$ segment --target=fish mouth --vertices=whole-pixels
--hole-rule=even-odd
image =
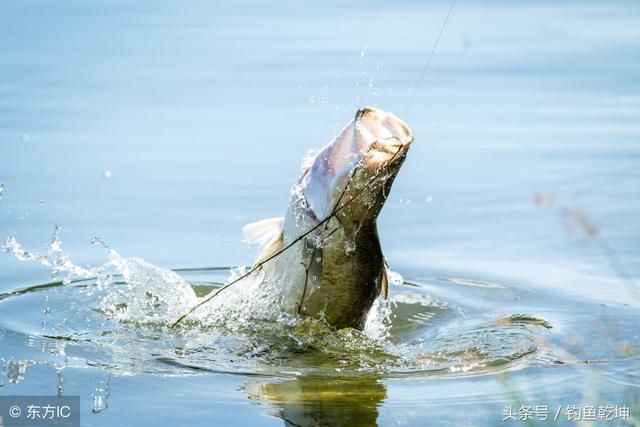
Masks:
[[[394,115],[372,107],[363,107],[356,112],[355,116],[333,141],[316,154],[305,169],[299,181],[300,195],[304,197],[306,207],[314,214],[312,219],[323,220],[329,216],[342,198],[347,188],[359,188],[368,186],[367,182],[383,181],[377,178],[392,176],[401,166],[413,138],[412,132],[406,124]]]
[[[355,119],[355,125],[360,137],[362,137],[368,144],[369,152],[374,158],[374,163],[388,162],[400,156],[406,152],[413,141],[413,135],[406,123],[391,113],[380,110],[374,107],[367,106],[360,109],[356,112]]]

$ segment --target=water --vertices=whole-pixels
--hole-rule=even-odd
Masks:
[[[567,424],[566,405],[628,405],[638,421],[639,354],[640,194],[638,4],[581,2],[457,3],[411,111],[405,110],[450,3],[248,3],[237,5],[108,2],[99,6],[75,2],[8,1],[0,6],[0,237],[11,253],[0,256],[0,394],[80,394],[83,425],[141,424],[240,425],[495,425],[503,422],[505,406],[548,405],[551,419],[561,404],[560,424]],[[416,139],[378,222],[383,249],[392,269],[404,278],[391,286],[389,306],[379,306],[365,333],[335,333],[316,323],[271,322],[257,328],[208,322],[205,313],[177,332],[165,327],[182,306],[227,280],[230,266],[251,265],[254,253],[241,241],[243,224],[284,214],[289,189],[308,150],[324,145],[363,103],[393,111],[410,124]],[[95,235],[116,252],[89,242]],[[57,223],[63,228],[50,239]]]

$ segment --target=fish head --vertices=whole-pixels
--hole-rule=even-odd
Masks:
[[[299,184],[307,212],[318,221],[322,221],[334,214],[338,217],[341,223],[358,224],[375,221],[388,195],[395,177],[399,171],[414,137],[407,125],[393,114],[371,107],[365,107],[358,110],[355,116],[331,143],[326,146],[311,159],[300,180]]]

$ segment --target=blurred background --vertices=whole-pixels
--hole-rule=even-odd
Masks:
[[[96,235],[124,256],[136,256],[166,268],[206,267],[251,264],[254,252],[242,242],[241,227],[246,223],[284,214],[290,187],[299,176],[302,157],[329,142],[362,105],[373,105],[398,115],[411,126],[416,139],[378,222],[383,247],[392,268],[410,279],[423,275],[508,281],[530,288],[550,301],[559,297],[639,308],[636,276],[640,273],[640,8],[638,1],[457,1],[412,107],[409,103],[451,3],[444,1],[213,2],[34,0],[2,0],[0,12],[0,242],[14,236],[28,250],[46,252],[55,225],[59,223],[64,250],[78,265],[97,265],[106,261],[105,250],[88,243]],[[387,383],[390,402],[379,414],[393,421],[400,412],[421,420],[419,394],[437,405],[452,404],[462,389],[458,383],[443,380],[438,383]],[[10,254],[0,254],[0,293],[48,281],[51,273],[37,263],[22,263]],[[164,384],[157,377],[132,377],[122,403]],[[223,401],[238,388],[235,378],[219,377],[220,392],[198,397]],[[209,384],[207,377],[172,382],[176,395]],[[638,330],[625,325],[620,334],[638,346]],[[34,376],[26,391],[36,390],[44,377]],[[622,396],[627,387],[613,388],[612,395]],[[481,388],[495,379],[478,379]],[[111,422],[124,415],[115,410]],[[73,385],[73,370],[66,380]]]
[[[4,1],[0,8],[0,178],[4,187],[0,209],[0,236],[15,235],[27,248],[38,249],[48,242],[55,223],[64,227],[60,238],[75,261],[94,264],[105,256],[87,243],[96,234],[125,256],[138,256],[167,267],[230,265],[251,262],[251,251],[243,244],[239,228],[247,222],[283,214],[291,184],[298,178],[302,156],[328,142],[361,105],[371,104],[395,113],[409,123],[417,140],[379,221],[385,254],[395,267],[505,272],[514,262],[542,268],[570,264],[569,270],[585,270],[600,276],[612,273],[596,247],[583,247],[565,236],[560,216],[537,210],[531,200],[539,192],[584,208],[630,271],[639,269],[640,93],[638,44],[640,7],[634,2],[458,2],[410,111],[405,111],[450,4],[446,2],[279,2],[275,3],[157,2]],[[42,278],[44,271],[0,256],[1,286]],[[513,273],[534,274],[520,265]]]

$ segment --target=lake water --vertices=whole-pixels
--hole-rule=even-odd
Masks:
[[[82,426],[125,425],[517,425],[572,424],[578,408],[618,406],[617,418],[605,425],[638,425],[640,412],[640,5],[636,2],[457,2],[413,104],[409,103],[451,3],[447,2],[203,2],[106,2],[6,0],[0,6],[0,236],[6,251],[0,258],[0,395],[80,395]],[[284,214],[291,184],[297,179],[304,154],[327,143],[363,104],[394,112],[411,126],[416,139],[378,222],[383,249],[392,269],[403,277],[390,287],[390,303],[377,308],[382,317],[390,307],[389,324],[379,323],[365,334],[337,334],[314,323],[256,332],[231,325],[167,330],[167,323],[188,299],[189,281],[202,295],[226,281],[229,266],[250,265],[255,252],[242,241],[241,226],[249,222]],[[149,304],[132,307],[129,292],[145,292],[146,286],[157,292],[161,316]],[[72,263],[105,280],[84,279],[78,268],[71,283],[61,281]],[[530,405],[533,419],[507,420],[509,406],[521,419]],[[96,236],[116,252],[89,241]],[[62,226],[51,246],[55,225]]]

